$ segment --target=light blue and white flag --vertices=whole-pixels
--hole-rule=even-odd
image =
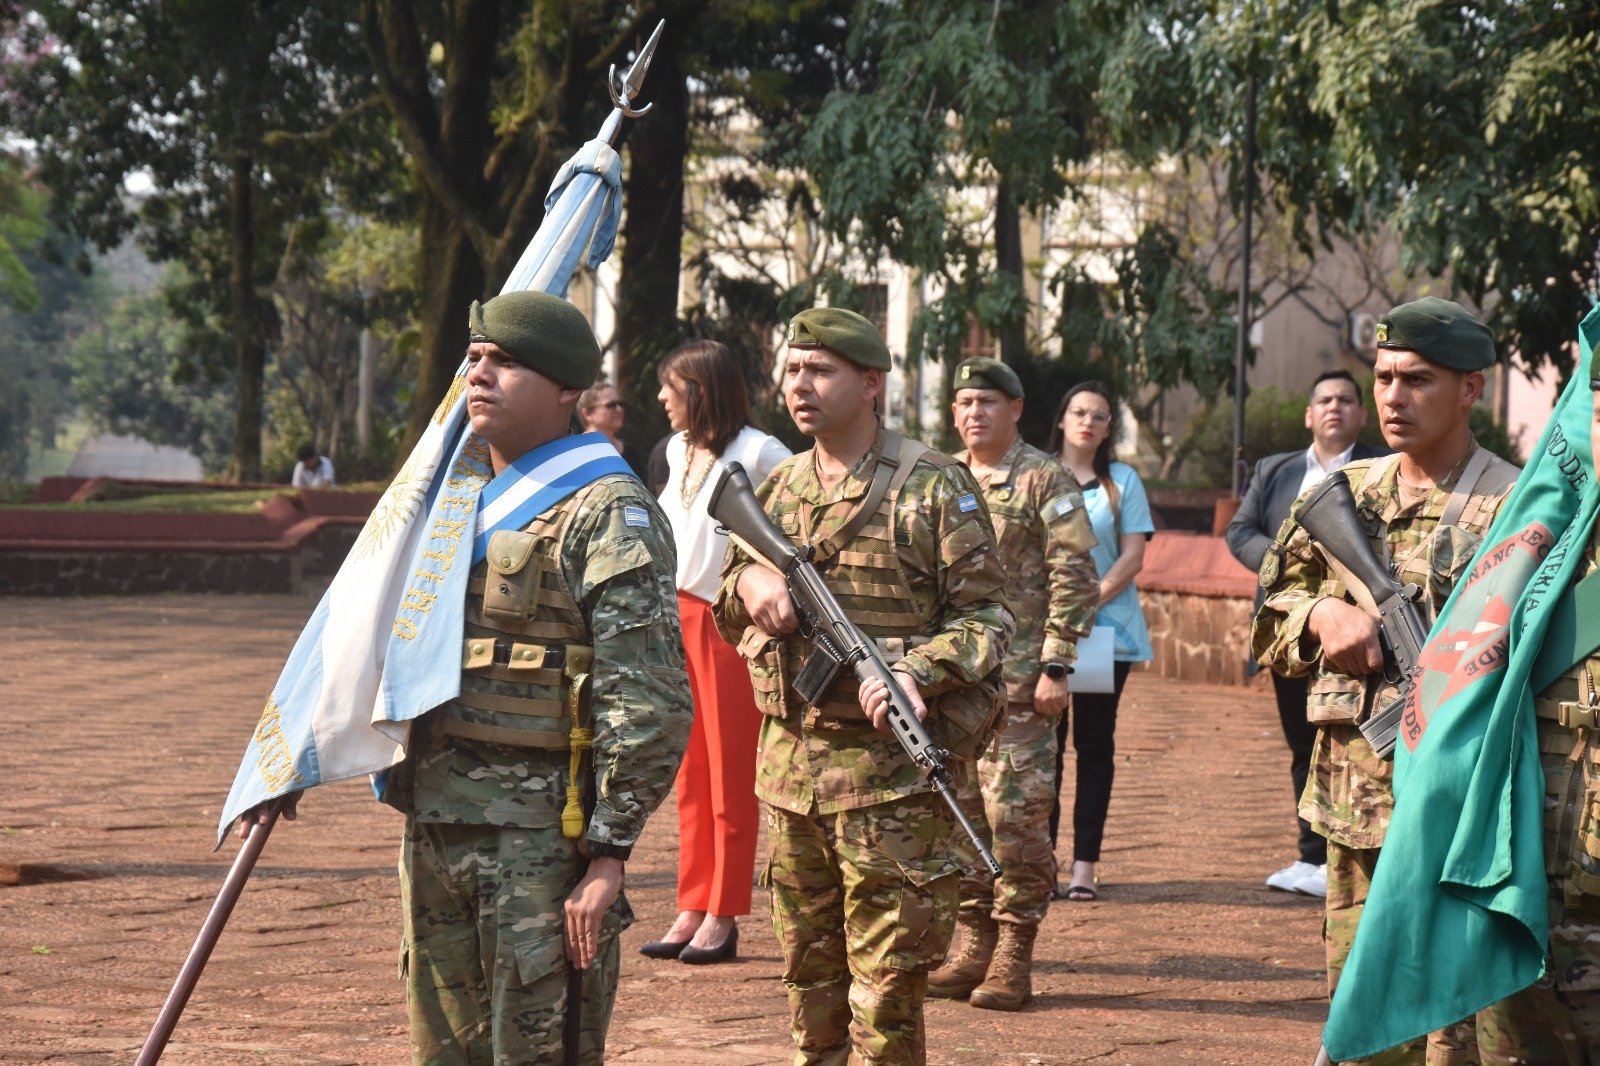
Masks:
[[[461,627],[467,572],[494,528],[553,505],[552,490],[567,495],[602,473],[627,466],[607,442],[601,450],[591,435],[561,441],[553,453],[505,472],[492,485],[487,450],[468,428],[464,359],[450,388],[409,457],[381,499],[292,650],[251,738],[219,821],[219,845],[237,816],[262,802],[311,786],[379,772],[404,759],[411,719],[458,694]],[[605,140],[589,141],[558,173],[547,198],[545,219],[502,291],[540,290],[563,296],[580,260],[595,268],[611,253],[621,213],[621,160]],[[456,556],[453,545],[469,537],[474,551]],[[480,526],[479,506],[494,511]]]

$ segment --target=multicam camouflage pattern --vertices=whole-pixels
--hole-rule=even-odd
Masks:
[[[870,636],[883,640],[930,638],[905,652],[896,667],[912,677],[929,707],[928,731],[948,746],[950,733],[990,725],[1000,692],[999,670],[1015,625],[1005,600],[1005,572],[995,552],[991,522],[971,473],[948,457],[929,452],[918,459],[907,480],[821,571],[846,613]],[[928,791],[931,786],[897,744],[866,721],[855,699],[857,679],[844,670],[821,707],[806,706],[791,685],[810,652],[810,642],[796,633],[777,640],[754,630],[734,586],[750,559],[737,545],[730,545],[714,609],[718,629],[749,660],[758,704],[765,714],[758,751],[756,792],[764,801],[798,814],[838,812]],[[867,490],[885,439],[882,430],[864,462],[830,488],[821,485],[810,450],[782,462],[756,491],[768,514],[793,542],[819,545],[846,525]]]
[[[432,1066],[554,1064],[563,1062],[563,1026],[567,1004],[563,901],[584,873],[586,861],[558,829],[429,823],[408,819],[400,866],[406,932],[400,968],[406,981],[414,1063]],[[619,965],[618,935],[634,918],[622,895],[602,920],[597,958],[584,977],[579,1061],[594,1064],[603,1061],[605,1035],[615,998]]]
[[[959,869],[948,853],[953,820],[937,796],[926,793],[824,816],[805,816],[768,805],[767,820],[770,855],[766,878],[771,887],[774,928],[783,950],[797,1066],[828,1063],[906,1064],[926,1062],[923,1011],[928,972],[943,959],[953,930],[957,906]]]
[[[968,779],[956,790],[963,808],[1002,866],[999,878],[991,878],[964,832],[952,838],[953,849],[965,868],[960,890],[962,910],[970,909],[1018,925],[1036,925],[1044,919],[1054,885],[1055,864],[1049,833],[1049,817],[1056,796],[1055,759],[1056,746],[1055,719],[1038,714],[1031,701],[1010,703],[1000,732],[978,761],[975,780]]]
[[[468,615],[473,633],[505,632],[511,640],[562,643],[574,638],[593,649],[591,711],[594,733],[594,805],[587,832],[588,840],[630,846],[671,787],[687,741],[692,713],[674,586],[675,554],[667,523],[654,499],[631,477],[609,476],[581,491],[527,527],[537,535],[546,566],[540,603],[529,623],[490,622],[474,604]],[[539,828],[558,824],[569,768],[567,751],[517,747],[444,735],[437,719],[419,730],[386,798],[420,821]],[[529,682],[503,680],[488,668],[464,672],[463,688],[485,694],[520,695],[555,703],[557,671],[535,671]],[[427,718],[451,718],[494,726],[549,728],[535,715],[483,711],[453,701]],[[481,563],[473,572],[476,589],[487,571]]]
[[[1367,679],[1341,674],[1322,663],[1321,648],[1308,639],[1307,620],[1318,599],[1327,596],[1355,602],[1291,513],[1263,561],[1261,576],[1266,595],[1252,626],[1252,650],[1261,664],[1286,677],[1314,675],[1308,695],[1308,718],[1320,724],[1311,759],[1311,771],[1299,813],[1322,835],[1351,849],[1376,849],[1382,844],[1392,813],[1391,764],[1376,757],[1355,726],[1372,707],[1386,706],[1396,695],[1395,688],[1376,679],[1370,697],[1366,697]],[[1456,470],[1419,500],[1403,501],[1394,458],[1354,461],[1343,468],[1354,490],[1357,514],[1375,550],[1391,558],[1400,581],[1417,583],[1426,592],[1421,601],[1430,622],[1453,589],[1515,479],[1516,467],[1492,457],[1456,523],[1441,528],[1439,524],[1461,472],[1477,449],[1476,445]],[[1382,476],[1366,477],[1376,464]]]
[[[1030,702],[1044,661],[1073,662],[1076,640],[1088,634],[1094,623],[1099,597],[1099,579],[1091,553],[1096,541],[1077,481],[1052,457],[1018,438],[995,465],[995,472],[977,476],[993,522],[999,555],[1008,577],[1007,591],[1013,616],[1031,623],[1019,626],[1006,656],[1004,672],[1009,702]],[[955,457],[970,466],[970,453],[961,451]]]
[[[487,1062],[491,1038],[494,1063],[559,1062],[566,975],[561,936],[561,903],[586,869],[579,843],[562,836],[561,815],[570,769],[567,749],[515,746],[446,734],[450,722],[547,732],[552,720],[538,710],[562,707],[565,684],[559,670],[536,670],[524,681],[493,665],[463,671],[468,701],[498,696],[510,710],[488,711],[457,700],[428,715],[414,731],[408,759],[398,767],[385,797],[408,815],[402,879],[407,902],[407,964],[416,1062]],[[590,712],[595,740],[584,782],[591,799],[586,841],[630,847],[675,780],[692,715],[674,588],[675,556],[667,522],[648,493],[633,478],[611,476],[595,482],[529,525],[541,569],[537,604],[527,622],[490,621],[481,608],[498,586],[485,590],[486,565],[475,567],[468,611],[469,640],[506,634],[512,641],[592,647]],[[632,917],[621,897],[604,923],[602,958],[586,977],[584,1061],[598,1062],[618,972],[615,935]]]

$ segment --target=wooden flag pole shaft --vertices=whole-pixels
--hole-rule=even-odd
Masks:
[[[253,826],[241,847],[177,978],[137,1059],[137,1066],[154,1066],[160,1059],[194,989],[260,855],[285,801],[281,798],[270,802],[265,820]]]

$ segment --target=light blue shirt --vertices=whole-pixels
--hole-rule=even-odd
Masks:
[[[1099,609],[1094,623],[1099,626],[1111,626],[1115,632],[1114,661],[1141,662],[1154,658],[1147,627],[1135,584],[1130,582],[1118,595]],[[1155,531],[1142,481],[1131,466],[1114,460],[1110,467],[1111,478],[1119,490],[1120,529],[1123,534],[1147,534]],[[1091,552],[1098,574],[1102,579],[1120,555],[1116,523],[1104,488],[1098,483],[1083,492],[1085,503],[1098,543]]]

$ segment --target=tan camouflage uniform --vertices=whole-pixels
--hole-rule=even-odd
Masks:
[[[1507,1043],[1520,1048],[1545,1043],[1549,1049],[1535,1061],[1582,1066],[1600,1063],[1600,735],[1600,655],[1597,651],[1569,670],[1535,698],[1536,726],[1545,779],[1545,857],[1549,889],[1550,955],[1545,978],[1533,988],[1544,993],[1539,1002],[1547,1008],[1544,1013],[1504,1019]],[[1594,572],[1600,540],[1598,528],[1575,580]]]
[[[954,836],[958,854],[970,873],[962,880],[961,909],[990,914],[999,921],[1035,926],[1044,918],[1054,884],[1054,859],[1048,831],[1049,814],[1055,798],[1055,722],[1034,709],[1033,698],[1044,661],[1074,662],[1076,640],[1092,628],[1099,598],[1099,579],[1090,551],[1096,542],[1077,482],[1054,458],[1018,438],[995,465],[996,472],[978,479],[993,522],[1013,614],[1022,621],[1005,659],[1006,718],[993,743],[979,757],[976,776],[959,789],[961,803],[1003,867],[999,879],[991,879],[964,834]],[[968,452],[955,455],[970,464]]]
[[[434,710],[415,728],[407,760],[397,770],[385,798],[408,815],[400,869],[407,924],[402,966],[407,978],[414,1062],[433,1064],[560,1063],[566,999],[563,902],[588,867],[580,842],[564,836],[561,823],[570,771],[568,693],[588,673],[594,748],[579,784],[588,792],[585,843],[631,848],[649,815],[671,789],[688,735],[692,713],[675,598],[675,555],[667,522],[650,494],[632,477],[609,475],[574,494],[519,532],[497,534],[489,558],[474,568],[468,594],[461,697]],[[597,959],[584,978],[581,1061],[600,1063],[618,975],[618,935],[633,919],[621,894],[602,924]],[[593,648],[592,665],[578,649]]]
[[[754,628],[735,586],[750,559],[735,545],[729,550],[714,610],[719,629],[747,658],[763,719],[757,759],[757,793],[768,806],[768,866],[775,932],[783,948],[797,1063],[917,1063],[925,1060],[922,1006],[928,973],[946,953],[957,906],[959,867],[950,853],[951,816],[892,736],[874,729],[857,704],[857,679],[846,670],[818,707],[802,703],[790,683],[811,649],[798,633],[776,640]],[[831,556],[819,571],[854,620],[917,685],[929,705],[928,727],[937,742],[971,752],[989,736],[1000,704],[1000,666],[1015,623],[1004,601],[1004,573],[996,556],[990,521],[970,472],[946,456],[927,451],[854,537],[836,546],[828,539],[844,527],[864,498],[886,442],[883,430],[860,464],[832,487],[822,486],[811,450],[783,461],[757,490],[767,512],[793,542],[815,545]]]
[[[1397,689],[1376,677],[1369,697],[1367,679],[1339,673],[1322,663],[1321,649],[1310,638],[1306,622],[1318,599],[1326,596],[1355,601],[1291,514],[1263,562],[1260,578],[1266,595],[1252,626],[1252,650],[1262,664],[1287,677],[1314,675],[1309,691],[1307,717],[1319,725],[1308,782],[1298,813],[1329,841],[1325,933],[1330,995],[1337,985],[1366,900],[1372,873],[1392,815],[1391,763],[1376,756],[1356,724],[1397,697]],[[1459,476],[1477,450],[1476,445],[1455,471],[1418,501],[1402,500],[1396,457],[1355,461],[1342,468],[1354,491],[1358,518],[1380,558],[1391,558],[1398,578],[1424,588],[1421,604],[1430,623],[1464,571],[1515,479],[1516,467],[1492,458],[1455,524],[1439,526]],[[1471,1019],[1365,1061],[1372,1063],[1470,1064],[1489,1053],[1498,1023],[1484,1011],[1474,1038]],[[1384,474],[1366,485],[1374,467]]]

